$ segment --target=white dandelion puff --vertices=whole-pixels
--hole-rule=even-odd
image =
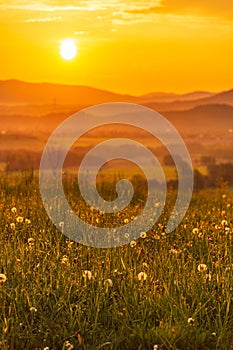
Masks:
[[[139,274],[138,272],[138,277],[139,281],[145,281],[147,278],[147,274],[144,272],[140,272]]]

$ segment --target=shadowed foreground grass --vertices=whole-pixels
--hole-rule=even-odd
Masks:
[[[112,249],[99,249],[83,246],[69,240],[56,229],[46,215],[40,197],[37,179],[27,175],[1,177],[0,190],[1,203],[0,260],[0,330],[1,334],[0,349],[123,349],[202,349],[233,349],[233,248],[232,244],[233,230],[232,214],[233,202],[233,192],[216,190],[194,194],[190,208],[181,225],[170,235],[163,233],[170,207],[174,201],[174,197],[169,203],[169,198],[163,215],[153,229],[138,240],[126,246]],[[121,220],[133,219],[135,212],[131,207]],[[83,210],[84,216],[90,217],[90,212]],[[72,191],[72,183],[67,191]],[[96,213],[94,219],[100,220]]]

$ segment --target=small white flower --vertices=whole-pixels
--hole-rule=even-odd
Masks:
[[[194,228],[192,231],[193,234],[198,234],[199,231],[198,228]]]
[[[11,210],[12,213],[16,213],[17,211],[16,207],[12,207]]]

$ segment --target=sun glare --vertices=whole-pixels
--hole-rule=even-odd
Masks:
[[[60,48],[60,54],[62,58],[66,60],[70,60],[74,59],[77,54],[77,47],[75,41],[72,39],[66,39],[62,40]]]

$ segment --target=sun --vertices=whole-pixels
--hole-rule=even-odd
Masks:
[[[77,47],[75,41],[76,40],[70,39],[65,39],[61,41],[60,52],[61,57],[66,60],[71,60],[75,58],[77,54]]]

